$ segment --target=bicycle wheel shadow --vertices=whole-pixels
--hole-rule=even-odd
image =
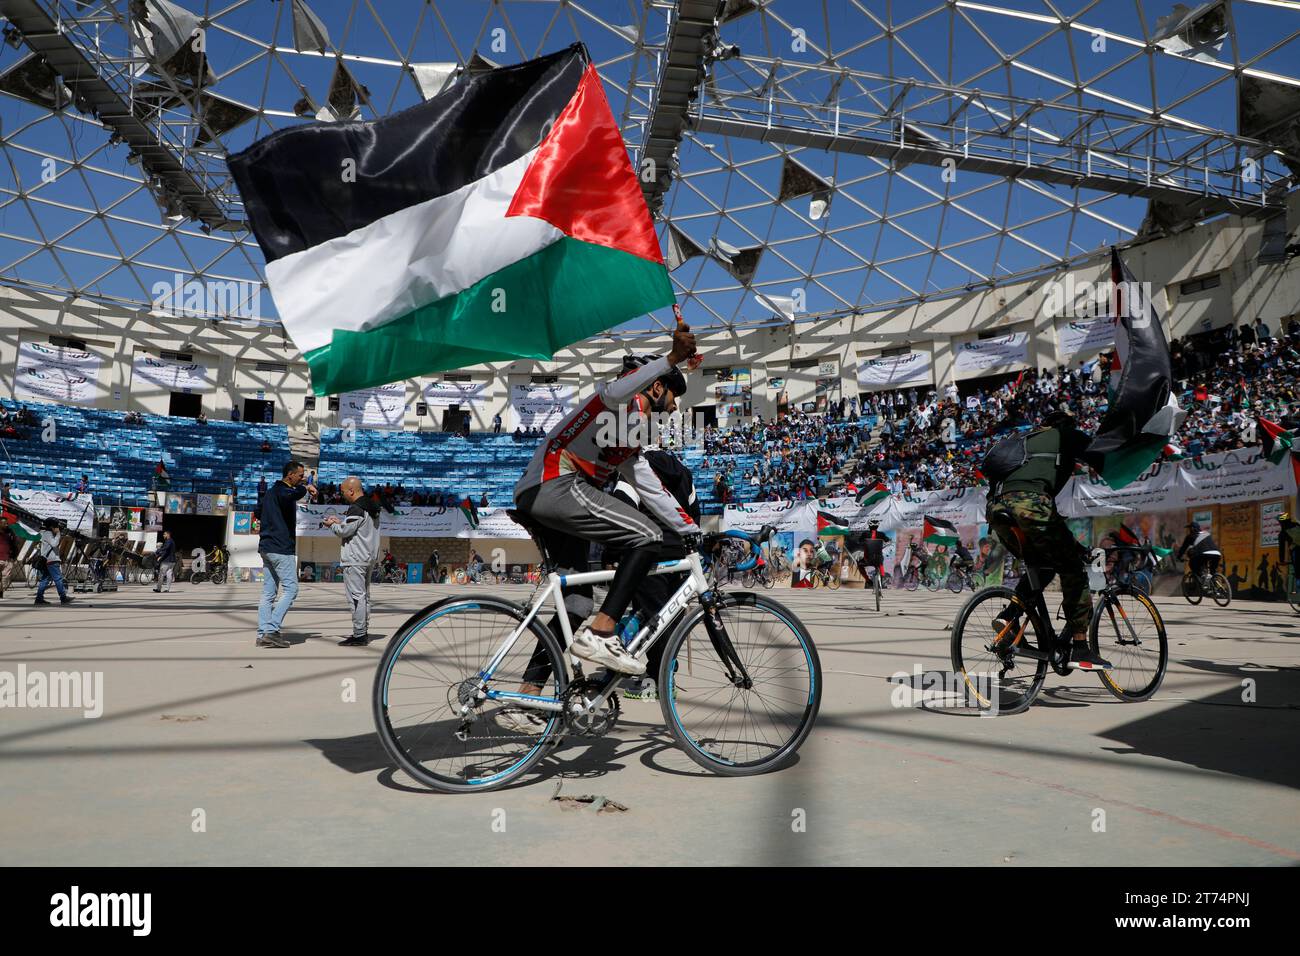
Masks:
[[[1178,661],[1179,668],[1189,668],[1205,675],[1219,675],[1228,685],[1222,691],[1203,698],[1186,700],[1171,708],[1146,712],[1135,720],[1098,733],[1099,737],[1114,741],[1122,746],[1103,748],[1113,753],[1153,756],[1209,770],[1300,789],[1300,668],[1265,665],[1229,665],[1205,660],[1189,659]]]
[[[678,752],[678,744],[664,725],[620,720],[614,733],[602,737],[565,739],[523,777],[500,789],[507,790],[530,787],[558,779],[596,779],[626,768],[634,758],[651,770],[678,776],[713,776],[681,754],[680,761],[665,758],[665,751]],[[386,788],[409,793],[434,794],[440,793],[411,780],[391,759],[374,731],[349,737],[308,739],[303,742],[316,748],[333,765],[351,774],[376,773],[378,782]]]

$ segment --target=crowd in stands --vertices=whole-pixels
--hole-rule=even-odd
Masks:
[[[840,424],[843,406],[838,403],[830,414],[796,412],[777,420],[764,421],[760,416],[743,425],[725,429],[705,428],[703,439],[705,477],[712,471],[713,499],[725,504],[733,501],[736,482],[742,482],[759,490],[758,500],[802,499],[817,495],[819,489],[842,468],[858,444],[870,434],[869,427],[855,422]],[[757,459],[741,467],[734,458],[739,454]]]
[[[475,508],[486,508],[490,506],[488,494],[474,496],[429,488],[408,489],[401,483],[394,484],[390,482],[368,488],[368,495],[390,513],[397,506],[429,507],[439,509],[438,513],[456,509],[468,502]],[[330,483],[317,484],[318,493],[316,501],[322,504],[348,504],[338,485]],[[314,471],[310,479],[314,481],[315,475]]]
[[[856,461],[849,483],[861,490],[882,483],[893,493],[984,483],[977,467],[995,439],[1012,427],[1031,426],[1056,409],[1070,410],[1085,431],[1095,431],[1105,411],[1113,352],[1074,366],[1061,366],[1054,370],[1030,370],[997,388],[977,390],[962,401],[952,385],[941,396],[935,391],[870,398],[864,409],[882,416],[878,442]],[[1167,459],[1199,456],[1257,444],[1257,416],[1291,429],[1300,428],[1300,322],[1293,318],[1278,337],[1261,321],[1204,336],[1170,342],[1172,365],[1180,406],[1189,414],[1165,453]]]

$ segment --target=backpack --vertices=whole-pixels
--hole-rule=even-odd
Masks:
[[[1056,459],[1058,455],[1046,453],[1032,455],[1028,452],[1026,442],[1031,432],[1017,431],[995,443],[986,454],[982,462],[980,470],[989,482],[994,492],[1033,457],[1048,457]]]

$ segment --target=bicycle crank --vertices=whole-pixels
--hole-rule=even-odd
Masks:
[[[609,685],[608,679],[601,680],[583,678],[571,682],[564,695],[564,718],[567,731],[575,736],[586,737],[599,737],[609,732],[615,725],[620,715],[621,707],[616,687],[602,699],[602,695]]]

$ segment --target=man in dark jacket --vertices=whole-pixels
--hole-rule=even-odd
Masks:
[[[283,477],[268,489],[261,506],[259,552],[262,557],[264,569],[264,586],[259,611],[257,647],[284,648],[290,646],[280,633],[284,618],[298,594],[296,546],[297,503],[307,494],[316,495],[317,488],[304,482],[304,465],[292,459],[283,468]]]
[[[169,592],[175,577],[176,562],[177,558],[176,547],[170,531],[164,530],[162,539],[158,544],[155,555],[158,571],[158,583],[152,591],[157,592]]]

